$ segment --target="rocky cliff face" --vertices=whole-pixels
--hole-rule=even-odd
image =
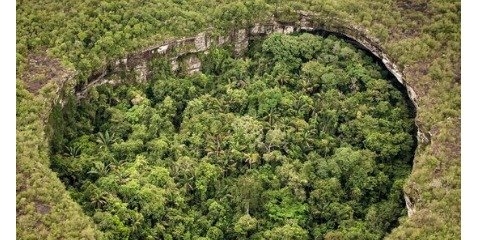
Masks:
[[[105,78],[109,75],[126,69],[136,71],[140,81],[146,81],[149,71],[146,63],[153,58],[160,57],[169,57],[174,71],[178,70],[178,65],[181,61],[186,67],[185,71],[188,73],[198,72],[201,68],[201,63],[196,54],[206,51],[213,46],[219,46],[227,44],[233,45],[235,54],[240,55],[248,48],[249,41],[255,38],[263,37],[272,33],[282,33],[287,34],[300,31],[307,32],[327,32],[348,38],[354,44],[363,49],[367,50],[379,59],[400,84],[404,86],[411,101],[417,109],[417,96],[413,89],[406,83],[399,69],[388,57],[380,46],[379,41],[371,37],[365,29],[358,27],[332,23],[325,25],[315,20],[320,17],[310,13],[301,12],[299,20],[295,22],[283,23],[273,19],[269,22],[255,24],[251,27],[246,29],[238,29],[231,31],[228,35],[216,37],[211,35],[211,31],[202,32],[193,37],[178,39],[161,43],[141,51],[135,52],[104,67],[90,76],[88,85],[77,91],[78,97],[83,97],[86,90],[93,85],[101,84],[107,81]]]
[[[418,108],[417,101],[417,95],[414,90],[405,80],[399,69],[390,59],[382,48],[378,40],[372,37],[367,30],[357,26],[348,25],[336,19],[321,20],[321,16],[311,13],[299,12],[299,19],[295,22],[281,22],[274,19],[265,23],[256,23],[251,28],[236,29],[224,36],[214,36],[210,30],[202,32],[192,37],[177,39],[160,43],[146,49],[128,54],[125,58],[116,61],[105,66],[94,73],[88,78],[88,84],[84,86],[75,88],[77,97],[84,98],[89,88],[96,85],[105,84],[117,84],[116,81],[106,79],[109,75],[127,70],[136,72],[137,80],[143,82],[148,80],[149,71],[147,62],[153,58],[164,57],[169,59],[173,71],[183,71],[188,74],[201,71],[201,62],[198,55],[214,46],[220,46],[228,44],[234,47],[234,53],[240,57],[248,48],[250,40],[263,37],[273,33],[289,34],[296,32],[306,32],[324,34],[334,34],[365,50],[375,57],[394,77],[396,85],[400,84],[401,91],[408,96],[411,107],[416,112]],[[431,135],[422,132],[417,127],[417,144],[429,144]],[[408,196],[404,195],[409,216],[413,215],[415,211],[414,204]]]
[[[221,46],[227,44],[234,46],[234,51],[236,55],[240,56],[248,47],[250,40],[266,36],[273,33],[280,33],[287,34],[295,32],[304,32],[334,34],[346,39],[358,47],[366,50],[377,58],[394,77],[397,82],[403,86],[403,90],[408,97],[415,111],[418,109],[417,100],[417,95],[413,89],[404,79],[399,69],[389,58],[385,52],[381,47],[378,40],[372,37],[367,30],[360,27],[345,24],[339,20],[329,19],[327,24],[323,21],[318,21],[321,16],[306,12],[299,12],[299,19],[295,22],[280,22],[274,19],[269,22],[263,23],[258,23],[249,28],[233,30],[225,36],[213,36],[210,31],[202,32],[193,37],[178,39],[160,43],[156,45],[140,51],[129,54],[124,58],[116,61],[104,67],[93,74],[89,77],[87,85],[79,89],[76,93],[78,98],[84,97],[88,89],[92,86],[107,83],[115,83],[107,80],[107,76],[124,70],[135,71],[138,77],[138,81],[146,81],[149,74],[147,62],[153,58],[162,57],[166,57],[170,60],[173,71],[178,71],[180,63],[185,68],[181,70],[191,74],[200,71],[201,67],[201,62],[197,54],[203,52],[214,46]],[[426,135],[418,131],[418,141],[427,143],[430,139],[423,139]]]

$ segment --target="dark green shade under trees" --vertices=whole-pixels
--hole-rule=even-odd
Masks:
[[[173,74],[163,58],[151,61],[152,76],[146,84],[132,83],[115,86],[103,85],[91,89],[87,98],[78,101],[71,96],[63,107],[55,106],[51,113],[50,124],[53,128],[51,165],[72,195],[108,239],[380,239],[398,224],[398,219],[406,214],[402,188],[410,171],[415,146],[413,114],[403,94],[391,84],[390,76],[365,53],[334,37],[325,38],[307,34],[294,35],[274,35],[254,42],[245,57],[234,58],[230,50],[217,48],[202,56],[202,73],[191,75]]]

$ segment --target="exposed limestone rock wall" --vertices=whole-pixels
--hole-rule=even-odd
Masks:
[[[126,57],[104,67],[93,74],[88,80],[88,84],[76,92],[77,96],[81,98],[85,96],[87,89],[94,85],[109,83],[113,83],[107,80],[107,76],[125,70],[132,70],[136,72],[139,81],[146,81],[149,74],[147,62],[153,58],[158,57],[169,57],[173,71],[181,70],[191,74],[201,70],[201,62],[196,54],[209,50],[213,46],[219,46],[230,44],[234,47],[235,54],[239,56],[248,48],[249,41],[256,38],[266,36],[272,33],[280,33],[287,34],[300,31],[309,32],[327,32],[342,36],[348,39],[352,43],[363,49],[367,50],[379,59],[400,84],[404,86],[405,91],[414,107],[417,111],[417,95],[404,79],[399,69],[389,58],[381,47],[378,40],[371,37],[367,30],[360,27],[345,24],[339,20],[329,19],[326,21],[320,21],[321,17],[311,13],[303,12],[299,12],[299,19],[295,22],[284,23],[274,20],[264,23],[256,23],[252,27],[245,29],[235,29],[225,36],[213,36],[209,30],[202,32],[193,37],[179,39],[163,42],[159,44],[137,52],[131,53]],[[429,140],[426,135],[418,131],[418,140],[422,143],[427,143]]]
[[[416,210],[412,202],[411,201],[411,200],[407,194],[404,194],[404,198],[406,203],[407,213],[408,213],[408,217],[411,217],[416,211]]]
[[[320,17],[313,14],[301,12],[299,21],[288,23],[283,23],[273,20],[268,23],[256,23],[252,28],[234,30],[225,36],[213,37],[209,31],[202,32],[193,37],[185,38],[164,42],[146,49],[130,54],[125,58],[116,61],[115,63],[101,69],[93,74],[89,79],[89,84],[84,88],[77,92],[80,97],[84,95],[84,91],[93,85],[106,81],[105,77],[111,74],[127,69],[132,69],[137,72],[140,81],[146,81],[146,76],[148,76],[147,62],[155,57],[166,56],[170,58],[173,70],[179,70],[179,61],[183,61],[187,66],[185,70],[189,73],[198,72],[201,67],[201,63],[198,58],[193,56],[196,53],[203,52],[214,46],[219,46],[231,43],[234,47],[235,54],[240,55],[248,48],[249,41],[254,38],[261,37],[274,33],[282,33],[287,34],[300,31],[310,32],[323,31],[329,32],[344,36],[350,39],[362,48],[367,50],[380,59],[388,70],[394,75],[398,82],[404,86],[411,101],[417,109],[417,96],[413,89],[405,82],[398,68],[386,55],[380,46],[377,40],[369,36],[367,30],[353,26],[347,26],[339,24],[331,24],[325,25],[314,20]],[[190,56],[183,58],[181,57],[186,55]]]
[[[345,23],[338,19],[323,19],[319,16],[312,13],[300,12],[297,22],[280,22],[274,19],[265,23],[256,23],[252,27],[244,29],[237,29],[224,36],[213,36],[209,30],[202,32],[193,37],[179,39],[163,42],[143,50],[129,54],[124,58],[100,69],[88,78],[88,84],[80,88],[75,87],[78,99],[84,97],[91,86],[103,84],[118,84],[116,80],[107,80],[109,75],[126,70],[135,71],[138,77],[138,81],[148,81],[149,71],[147,62],[153,58],[160,57],[166,57],[170,60],[173,71],[183,71],[189,74],[201,71],[201,62],[197,54],[206,51],[212,47],[230,44],[234,47],[234,53],[239,57],[248,47],[250,40],[266,36],[273,33],[280,33],[287,34],[300,31],[305,32],[334,34],[342,37],[358,47],[368,51],[378,59],[404,88],[403,92],[408,96],[414,111],[418,110],[417,95],[414,90],[404,79],[399,69],[390,59],[382,48],[378,40],[372,37],[366,29]],[[417,138],[418,144],[428,144],[430,140],[430,134],[421,132],[421,128],[417,128]],[[415,210],[413,201],[405,194],[404,196],[409,217],[413,215]]]

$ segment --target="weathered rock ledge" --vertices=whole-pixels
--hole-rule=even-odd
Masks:
[[[235,53],[239,55],[248,48],[250,40],[268,35],[272,33],[282,33],[287,34],[300,31],[307,32],[326,32],[338,35],[349,39],[349,41],[361,48],[366,50],[378,58],[401,85],[405,87],[408,96],[415,109],[417,109],[417,96],[413,89],[406,83],[399,69],[389,58],[380,46],[379,41],[369,36],[368,31],[362,28],[354,26],[348,26],[343,23],[331,21],[326,24],[321,21],[316,21],[321,17],[312,13],[300,12],[298,21],[294,22],[280,22],[274,19],[269,22],[255,24],[249,28],[241,29],[235,29],[225,36],[214,37],[210,31],[202,32],[193,37],[184,38],[163,42],[145,49],[129,54],[124,59],[119,59],[103,67],[92,74],[88,79],[88,84],[77,90],[76,94],[80,98],[84,96],[87,89],[94,85],[108,83],[107,76],[125,70],[134,70],[137,74],[139,81],[146,81],[149,72],[147,62],[153,58],[160,57],[169,57],[172,67],[174,71],[178,70],[179,63],[183,63],[188,73],[192,73],[200,71],[201,67],[201,62],[197,54],[203,52],[214,46],[219,46],[230,44],[234,46]]]
[[[168,57],[171,63],[173,71],[177,71],[181,65],[187,73],[194,73],[200,71],[201,67],[201,63],[198,54],[207,50],[214,46],[219,46],[230,44],[234,47],[235,52],[238,56],[247,49],[250,41],[256,38],[266,36],[272,33],[282,33],[287,34],[295,32],[304,32],[334,34],[346,39],[353,44],[367,51],[376,57],[378,61],[384,65],[394,77],[397,82],[402,86],[402,90],[408,97],[415,113],[418,107],[417,102],[417,95],[411,86],[407,84],[399,69],[390,59],[380,45],[379,41],[371,36],[366,29],[346,23],[338,19],[331,18],[323,19],[319,15],[308,12],[298,12],[298,21],[292,22],[281,22],[273,18],[270,22],[257,23],[248,28],[238,29],[233,30],[228,34],[224,36],[214,36],[211,30],[204,31],[192,37],[176,39],[160,43],[145,49],[128,54],[125,58],[119,59],[103,67],[92,74],[88,79],[87,84],[79,88],[77,86],[76,94],[78,98],[83,98],[90,87],[107,83],[114,84],[115,82],[106,78],[110,75],[126,70],[132,70],[136,72],[138,81],[146,81],[149,71],[147,62],[153,58],[162,57]],[[427,144],[429,140],[428,134],[421,133],[418,129],[417,136],[418,142]]]
[[[182,38],[163,42],[142,50],[128,54],[125,58],[119,59],[103,67],[95,72],[89,77],[86,85],[77,86],[75,94],[79,99],[85,97],[89,88],[96,85],[106,84],[115,84],[115,80],[109,80],[107,76],[124,71],[136,71],[137,81],[147,81],[150,72],[147,64],[151,59],[159,57],[168,57],[173,71],[177,71],[182,66],[181,70],[190,74],[201,71],[201,63],[199,54],[215,46],[232,45],[236,55],[241,55],[248,47],[250,41],[274,33],[280,33],[287,34],[297,32],[305,32],[336,35],[373,55],[379,63],[383,65],[389,71],[400,86],[402,92],[408,96],[409,104],[413,109],[415,116],[418,108],[417,95],[413,89],[405,80],[398,67],[390,59],[382,48],[378,40],[372,37],[366,29],[348,24],[338,19],[331,18],[323,19],[317,14],[306,12],[299,12],[297,22],[283,22],[273,19],[268,22],[254,24],[248,28],[234,29],[224,36],[213,36],[211,29],[200,33],[192,37]],[[428,144],[430,140],[430,135],[422,133],[417,126],[417,144]],[[412,200],[405,194],[404,196],[409,216],[414,215],[415,209]]]

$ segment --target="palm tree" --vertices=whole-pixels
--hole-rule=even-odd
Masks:
[[[109,195],[107,192],[103,192],[99,190],[95,191],[94,191],[92,195],[90,197],[90,203],[97,209],[101,209],[106,206]]]
[[[80,155],[81,151],[81,147],[77,146],[66,146],[66,148],[68,152],[67,154],[72,157],[76,157]]]
[[[106,176],[110,170],[111,166],[110,164],[106,165],[102,162],[96,161],[98,162],[94,162],[94,165],[88,173],[88,174],[92,174],[100,176],[98,177]]]
[[[108,149],[111,144],[117,141],[118,138],[116,137],[114,133],[110,135],[107,129],[104,134],[101,132],[98,133],[98,137],[96,141],[98,143],[101,145],[100,148],[102,147],[106,147]]]

